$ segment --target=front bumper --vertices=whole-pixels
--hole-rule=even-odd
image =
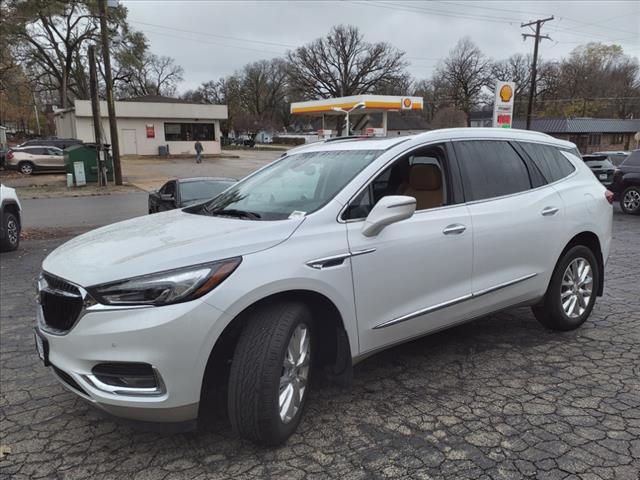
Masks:
[[[216,325],[224,325],[224,313],[199,299],[195,301],[161,307],[123,308],[112,309],[99,305],[87,309],[71,330],[63,335],[48,332],[42,314],[42,308],[37,305],[38,333],[48,341],[48,359],[58,380],[69,390],[111,414],[132,420],[148,422],[188,422],[197,418],[203,376],[209,354],[218,335]],[[157,395],[141,395],[114,393],[101,388],[91,379],[92,369],[97,364],[107,362],[137,362],[151,365],[158,374],[163,387]]]

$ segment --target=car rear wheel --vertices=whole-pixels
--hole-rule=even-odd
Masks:
[[[20,162],[18,167],[20,172],[25,175],[29,175],[33,174],[34,170],[34,165],[30,162],[23,161],[25,162]]]
[[[3,216],[4,227],[5,234],[0,243],[1,251],[12,251],[18,248],[20,240],[20,225],[18,219],[13,213],[5,212]]]
[[[307,395],[312,359],[312,327],[310,310],[302,303],[284,302],[269,305],[253,312],[242,332],[234,353],[229,380],[228,403],[229,418],[235,431],[242,437],[263,445],[276,445],[285,441],[295,430],[301,418]]]
[[[629,214],[640,214],[640,187],[636,186],[626,188],[623,192],[620,202],[620,206],[623,212]]]
[[[566,331],[575,329],[584,323],[589,316],[594,306],[600,278],[598,263],[593,253],[587,246],[577,245],[568,250],[557,264],[542,303],[531,308],[538,321],[546,327],[553,330]]]

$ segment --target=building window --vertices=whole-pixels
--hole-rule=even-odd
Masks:
[[[211,141],[215,140],[215,128],[213,123],[164,123],[165,141],[193,141],[197,140],[204,141]]]
[[[616,145],[623,144],[624,142],[624,134],[612,134],[611,138],[612,138],[611,144]]]
[[[591,146],[599,146],[601,143],[601,134],[589,134],[588,141],[588,145]]]

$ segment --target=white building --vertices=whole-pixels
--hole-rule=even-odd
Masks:
[[[194,144],[197,139],[203,144],[205,154],[220,153],[220,121],[228,118],[227,106],[191,103],[168,97],[156,96],[146,96],[115,102],[120,152],[121,155],[158,155],[160,146],[168,146],[170,154],[194,154]],[[73,108],[62,110],[56,110],[54,114],[57,136],[61,138],[75,138],[88,142],[96,142],[90,100],[76,100]],[[103,100],[100,105],[104,143],[111,144],[107,105]]]

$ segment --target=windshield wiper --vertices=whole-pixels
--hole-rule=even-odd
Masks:
[[[212,215],[229,216],[241,218],[256,219],[260,219],[261,217],[260,213],[255,212],[236,209],[219,209],[217,210],[213,210],[209,212]]]

